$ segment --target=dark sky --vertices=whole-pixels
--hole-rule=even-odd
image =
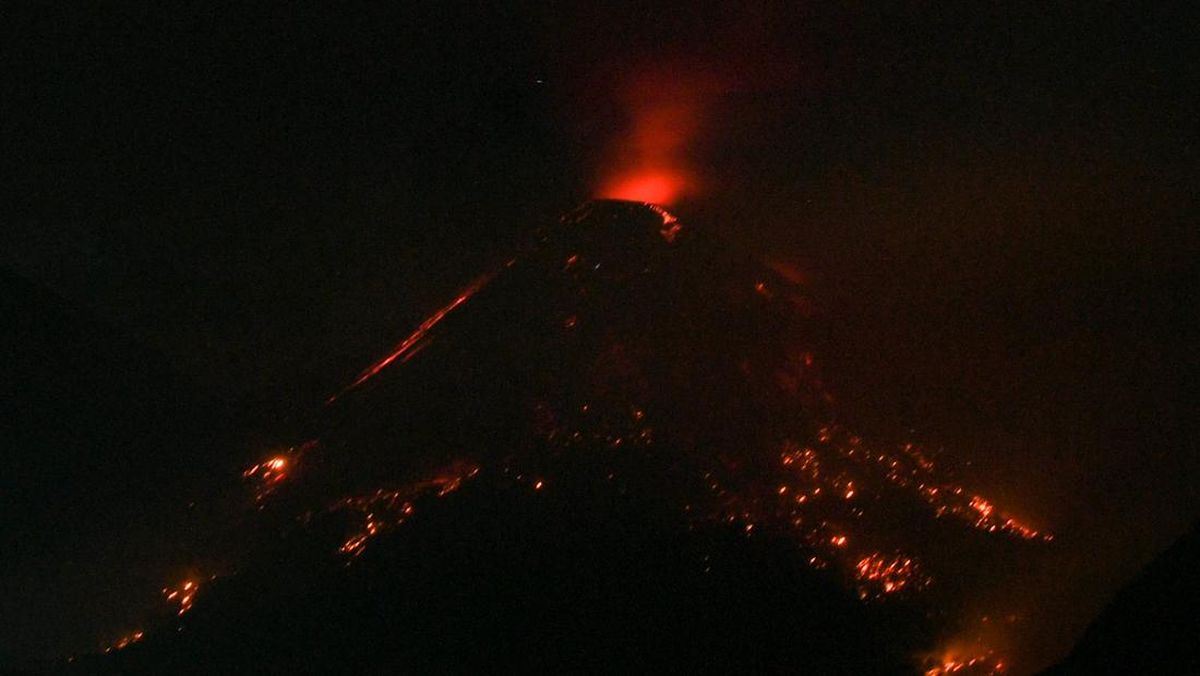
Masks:
[[[0,265],[81,307],[130,341],[158,353],[179,380],[243,413],[260,432],[288,427],[530,229],[592,194],[649,105],[684,100],[690,130],[674,157],[698,178],[677,210],[798,271],[810,282],[829,326],[827,372],[848,418],[877,435],[909,435],[969,459],[966,476],[1026,518],[1060,533],[1064,553],[1024,599],[1040,630],[1021,647],[1040,661],[1060,655],[1114,589],[1187,527],[1200,508],[1200,466],[1196,445],[1197,150],[1197,64],[1184,56],[1197,23],[1185,3],[1160,3],[1151,9],[1042,4],[852,3],[833,9],[765,3],[734,9],[653,5],[548,9],[536,2],[494,7],[408,7],[412,3],[314,8],[279,2],[232,9],[199,2],[166,11],[158,2],[100,8],[49,5],[5,16],[0,52],[8,80],[0,105],[5,175]],[[38,638],[36,622],[10,641],[13,651],[56,649],[79,635]]]

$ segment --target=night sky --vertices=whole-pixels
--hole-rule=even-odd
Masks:
[[[141,611],[133,590],[178,553],[159,534],[187,522],[209,483],[254,455],[256,443],[288,429],[530,232],[631,172],[666,167],[684,177],[668,201],[680,218],[717,229],[808,285],[827,330],[826,376],[848,418],[868,434],[909,436],[965,458],[964,479],[1060,537],[1053,562],[1031,579],[1025,603],[1035,629],[1014,648],[1033,667],[1059,659],[1116,590],[1200,515],[1195,311],[1198,286],[1197,61],[1185,57],[1197,19],[1184,2],[1139,9],[1068,3],[941,4],[912,2],[821,7],[780,4],[550,8],[534,2],[495,7],[255,4],[253,8],[123,3],[118,7],[52,6],[6,13],[0,49],[6,83],[0,105],[5,180],[0,255],[14,328],[6,338],[5,429],[0,504],[0,660],[52,657],[93,647]],[[100,429],[93,436],[52,430],[68,410],[70,430]],[[58,326],[92,326],[86,336],[63,335]]]

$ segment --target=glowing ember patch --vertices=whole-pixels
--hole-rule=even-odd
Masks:
[[[144,631],[138,630],[122,637],[112,644],[104,648],[105,654],[110,653],[115,650],[117,651],[122,650],[142,640],[144,636]]]
[[[1045,541],[1053,540],[1050,534],[1044,534],[1018,521],[1014,518],[1000,514],[991,503],[979,496],[971,496],[968,506],[978,514],[973,524],[976,528],[990,532],[1000,531],[1012,534],[1024,539],[1041,539]]]
[[[899,554],[887,557],[879,553],[873,553],[860,559],[855,568],[855,573],[858,584],[860,597],[866,598],[895,593],[910,589],[918,590],[923,589],[930,583],[930,579],[920,572],[915,561],[908,557]]]
[[[415,502],[424,496],[444,497],[460,489],[464,482],[477,476],[481,470],[478,466],[466,463],[455,463],[431,479],[415,482],[394,490],[379,489],[370,494],[342,499],[332,507],[330,511],[350,511],[362,514],[362,529],[348,537],[339,548],[341,553],[354,557],[362,554],[371,538],[402,524],[416,512]]]
[[[176,608],[176,615],[181,616],[190,610],[194,602],[195,596],[199,589],[199,583],[194,580],[186,580],[178,586],[173,588],[163,588],[162,592],[166,600]]]
[[[280,456],[276,456],[258,464],[254,465],[243,472],[243,477],[247,478],[256,477],[267,483],[274,483],[282,480],[285,476],[287,468],[289,463],[286,457]]]
[[[256,488],[256,499],[260,502],[269,496],[282,483],[290,477],[302,456],[316,447],[317,443],[314,439],[295,447],[290,447],[255,464],[243,471],[242,475],[244,479],[254,484]]]
[[[925,676],[946,676],[950,674],[960,674],[964,676],[993,676],[1005,673],[1006,669],[1006,664],[991,653],[981,655],[944,658],[941,663],[926,669]]]
[[[993,506],[981,497],[976,496],[971,498],[970,506],[980,512],[981,516],[984,518],[990,517],[994,510]]]

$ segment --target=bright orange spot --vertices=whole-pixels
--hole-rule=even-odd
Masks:
[[[682,176],[669,170],[652,170],[643,172],[619,175],[603,186],[599,192],[599,197],[606,198],[628,200],[658,204],[669,204],[677,200],[686,187],[687,183]]]
[[[633,69],[633,75],[614,92],[624,109],[629,123],[611,141],[600,168],[597,196],[669,205],[697,189],[693,155],[702,129],[705,109],[726,87],[722,78],[697,69],[696,64],[665,59]]]
[[[176,614],[182,616],[192,607],[195,595],[199,586],[194,580],[187,580],[176,589],[166,588],[163,589],[163,593],[167,601],[173,602],[178,606]]]

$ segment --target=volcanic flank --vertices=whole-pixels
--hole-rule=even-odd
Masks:
[[[117,671],[212,670],[472,669],[642,667],[797,670],[825,673],[998,673],[1008,669],[998,644],[1020,619],[978,617],[973,591],[1004,587],[1051,539],[954,481],[945,459],[902,440],[884,443],[860,438],[839,419],[819,372],[820,326],[804,289],[652,204],[596,200],[538,232],[525,249],[480,276],[357,376],[284,445],[247,463],[245,510],[223,545],[221,571],[205,571],[162,590],[170,608],[87,666]]]

